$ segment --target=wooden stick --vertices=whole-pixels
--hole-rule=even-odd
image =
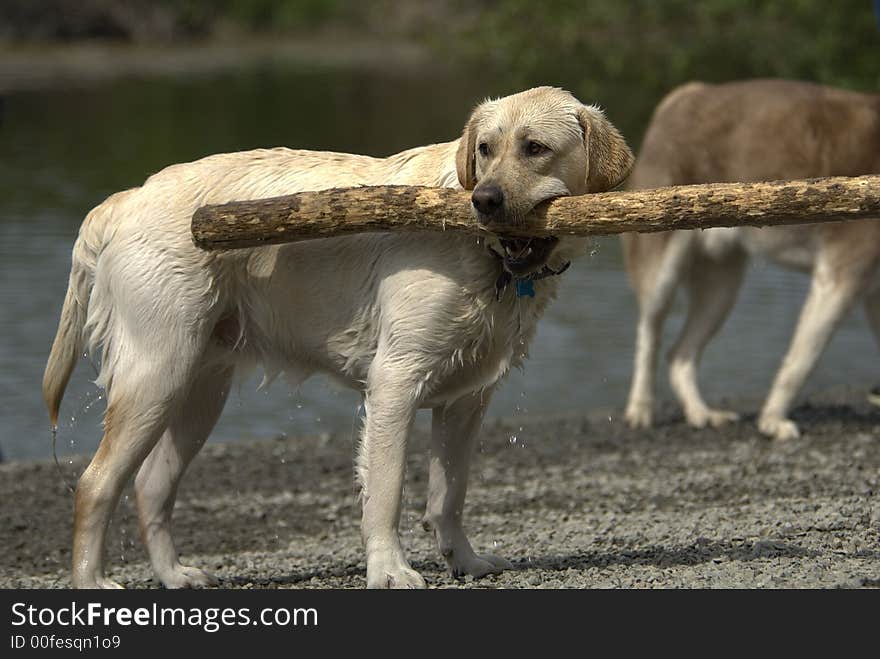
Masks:
[[[519,225],[494,225],[491,232],[509,236],[596,235],[749,225],[760,226],[840,221],[880,216],[880,175],[750,183],[722,183],[605,193],[559,198],[540,205]],[[485,234],[490,231],[475,221],[470,202],[470,192],[445,188],[398,186],[380,186],[324,190],[262,200],[237,202],[200,208],[193,215],[192,228],[195,245],[210,250],[240,248],[376,231],[446,230]]]

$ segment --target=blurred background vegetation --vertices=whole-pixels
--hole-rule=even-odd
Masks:
[[[417,41],[444,57],[494,69],[513,78],[512,84],[527,85],[549,77],[581,81],[578,87],[589,92],[589,79],[615,77],[660,91],[686,79],[719,80],[760,76],[795,77],[862,89],[880,89],[880,34],[873,0],[628,0],[426,0],[120,0],[4,0],[0,5],[0,39],[9,42],[51,40],[112,39],[136,42],[177,42],[198,39],[235,39],[247,35],[273,34],[312,38],[324,34]]]
[[[224,44],[231,46],[269,38],[332,50],[355,40],[360,43],[417,45],[439,66],[468,71],[478,79],[496,81],[491,94],[505,93],[537,84],[557,84],[586,99],[601,98],[606,105],[620,107],[637,91],[642,111],[630,112],[629,124],[642,126],[650,107],[675,85],[690,80],[718,81],[755,77],[784,77],[815,81],[860,90],[880,90],[880,0],[659,0],[425,0],[20,0],[0,1],[0,43],[8,45],[99,40],[143,45]]]

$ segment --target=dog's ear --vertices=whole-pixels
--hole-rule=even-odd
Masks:
[[[583,106],[578,113],[578,118],[584,133],[584,141],[588,159],[587,180],[587,192],[600,192],[612,189],[618,185],[627,177],[634,163],[634,157],[623,136],[605,117],[603,111],[593,106]]]
[[[483,110],[483,105],[479,105],[472,113],[464,128],[456,153],[456,166],[458,179],[464,190],[472,190],[476,184],[476,164],[475,160],[476,142],[476,135],[481,114]]]

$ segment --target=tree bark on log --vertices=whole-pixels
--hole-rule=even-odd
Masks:
[[[192,231],[195,244],[207,250],[242,248],[376,231],[462,231],[484,235],[492,233],[508,236],[584,236],[737,226],[762,226],[841,221],[880,216],[880,175],[750,183],[721,183],[602,193],[559,198],[539,205],[519,224],[496,224],[490,228],[478,224],[472,212],[469,192],[455,189],[402,186],[383,186],[331,189],[266,199],[201,207],[192,218]]]

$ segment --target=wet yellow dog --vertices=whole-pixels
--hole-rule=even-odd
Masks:
[[[498,233],[548,198],[605,190],[621,182],[632,165],[632,155],[622,137],[597,108],[584,105],[564,90],[542,87],[479,104],[458,140],[416,148],[382,159],[356,155],[277,149],[215,155],[195,162],[171,166],[149,178],[142,187],[115,194],[88,214],[74,247],[69,285],[42,389],[54,425],[67,381],[84,348],[101,355],[100,384],[106,387],[108,402],[101,445],[77,484],[73,546],[73,584],[78,587],[118,587],[106,574],[104,560],[107,528],[123,487],[137,469],[135,484],[140,527],[155,574],[167,588],[209,585],[215,580],[203,570],[180,564],[171,531],[171,516],[181,476],[210,433],[224,405],[235,370],[244,365],[261,364],[269,379],[282,372],[294,385],[313,373],[323,373],[363,393],[366,412],[357,459],[363,506],[362,530],[369,587],[424,587],[424,580],[407,562],[398,537],[407,438],[419,407],[434,410],[426,519],[452,574],[481,576],[510,566],[504,559],[474,552],[464,532],[462,518],[470,453],[493,387],[511,367],[520,364],[539,318],[558,287],[555,273],[584,246],[573,239],[493,242],[450,233],[360,235],[216,253],[197,250],[189,233],[192,214],[199,206],[345,186],[392,184],[473,188],[474,213]]]

